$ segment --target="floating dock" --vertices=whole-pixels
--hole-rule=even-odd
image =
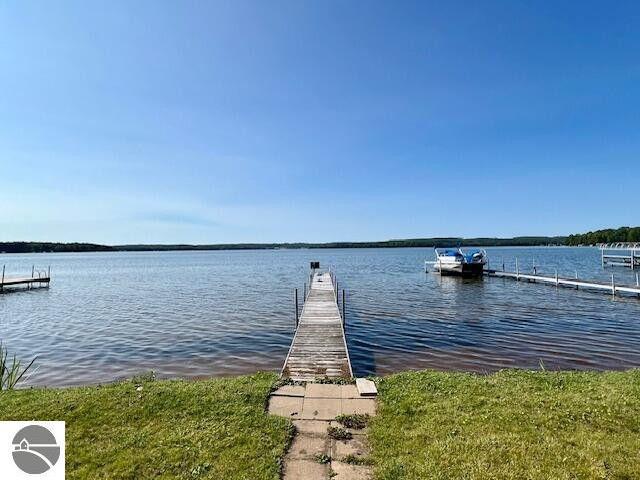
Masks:
[[[332,272],[318,272],[314,269],[310,276],[309,289],[307,294],[305,287],[304,304],[298,321],[296,305],[296,331],[281,373],[281,377],[286,377],[296,381],[312,381],[318,377],[342,377],[351,378],[353,374],[346,341],[344,326],[344,290],[342,297],[343,314],[341,315],[338,303],[338,284]]]
[[[32,266],[31,276],[24,276],[20,277],[16,276],[5,276],[5,265],[2,269],[2,274],[0,278],[0,293],[4,292],[6,287],[14,287],[39,288],[41,287],[48,288],[51,280],[50,273],[50,267],[45,271],[37,270]]]
[[[602,267],[609,266],[618,266],[629,267],[633,270],[640,269],[640,243],[635,243],[623,242],[621,243],[599,244],[601,255]]]
[[[525,281],[535,283],[544,283],[552,285],[595,290],[611,294],[614,296],[621,294],[631,294],[640,296],[640,277],[636,273],[636,285],[626,285],[616,284],[615,279],[613,275],[610,283],[585,280],[579,279],[577,275],[573,278],[561,277],[556,273],[554,276],[534,274],[525,274],[518,271],[511,272],[487,269],[483,273],[490,277],[510,278],[519,281]]]

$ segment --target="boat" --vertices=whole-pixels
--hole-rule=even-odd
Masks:
[[[435,271],[443,275],[479,276],[483,275],[483,269],[487,262],[487,255],[485,250],[479,249],[471,249],[463,251],[461,248],[435,248],[436,260],[433,262],[425,262],[432,264]]]

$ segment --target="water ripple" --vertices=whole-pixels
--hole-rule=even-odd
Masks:
[[[341,286],[347,288],[347,340],[356,375],[381,374],[403,370],[427,368],[488,372],[507,367],[561,369],[622,369],[640,366],[640,300],[633,298],[612,298],[606,295],[501,279],[467,280],[440,277],[423,271],[424,259],[433,255],[430,249],[367,249],[359,250],[326,250],[207,252],[169,252],[0,255],[9,272],[29,272],[32,264],[52,267],[54,281],[50,289],[0,295],[0,338],[24,360],[38,355],[37,369],[29,380],[29,384],[70,385],[111,381],[153,369],[162,377],[202,377],[281,369],[294,328],[292,288],[302,289],[310,260],[337,266]],[[597,249],[490,248],[492,262],[514,269],[516,256],[523,271],[535,262],[539,271],[572,275],[607,281],[613,271],[619,283],[633,283],[633,273],[628,270],[602,270]]]

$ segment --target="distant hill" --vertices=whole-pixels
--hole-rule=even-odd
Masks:
[[[640,227],[621,227],[617,229],[605,229],[594,231],[592,231],[582,234],[569,235],[566,240],[567,245],[594,245],[600,243],[627,242],[640,242]]]
[[[88,243],[18,242],[0,242],[0,253],[75,252],[124,251],[169,251],[192,250],[237,250],[260,249],[294,249],[307,248],[311,249],[330,248],[393,248],[416,247],[461,246],[530,246],[561,245],[565,243],[567,237],[532,237],[496,238],[485,237],[474,238],[444,237],[440,238],[402,239],[373,242],[341,242],[319,243],[254,243],[197,245],[181,244],[139,244],[110,246]]]

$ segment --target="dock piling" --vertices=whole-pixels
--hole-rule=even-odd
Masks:
[[[515,260],[516,276],[516,280],[519,281],[519,272],[518,259],[517,256]]]
[[[294,294],[295,314],[295,322],[296,330],[298,327],[299,320],[298,297],[298,290],[296,287],[294,290]]]
[[[615,283],[614,275],[612,272],[611,276],[611,280],[612,294],[614,298],[616,294],[616,290]]]

